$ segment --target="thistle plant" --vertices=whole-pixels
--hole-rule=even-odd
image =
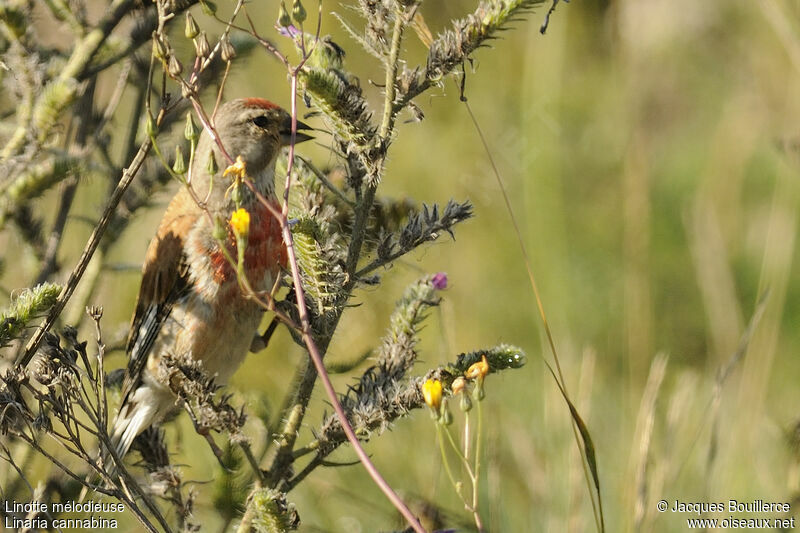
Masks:
[[[443,462],[456,490],[480,531],[484,529],[479,510],[481,415],[486,375],[524,365],[525,353],[508,344],[448,358],[451,362],[418,371],[419,331],[429,311],[438,305],[448,281],[444,273],[423,275],[408,287],[396,305],[372,366],[358,373],[356,383],[343,394],[335,392],[322,361],[344,314],[362,287],[380,285],[383,269],[413,251],[454,232],[457,225],[475,215],[468,199],[447,199],[439,206],[393,201],[378,194],[380,183],[394,178],[384,170],[403,112],[420,115],[413,99],[444,84],[477,50],[542,0],[501,0],[483,3],[430,42],[426,63],[412,68],[401,56],[406,29],[419,17],[420,1],[358,2],[355,8],[362,20],[322,34],[319,17],[299,0],[281,4],[274,29],[257,25],[241,0],[224,19],[210,1],[156,0],[139,11],[137,2],[116,0],[95,27],[70,2],[45,2],[51,15],[74,30],[75,49],[47,56],[38,44],[36,29],[24,21],[33,8],[24,2],[5,11],[4,63],[22,72],[16,83],[17,124],[0,153],[5,172],[0,185],[0,227],[18,232],[42,262],[38,277],[48,279],[65,268],[54,260],[81,176],[100,171],[113,175],[104,212],[64,287],[41,284],[17,299],[0,320],[0,340],[6,364],[0,398],[3,459],[11,466],[8,496],[23,493],[28,473],[15,459],[26,445],[41,453],[73,483],[124,502],[147,530],[195,529],[194,508],[204,489],[189,487],[170,457],[162,430],[155,427],[141,434],[134,443],[148,467],[146,479],[114,452],[109,434],[110,394],[119,375],[104,369],[105,344],[98,307],[88,309],[95,328],[94,354],[78,336],[80,317],[65,323],[65,304],[88,306],[92,289],[75,292],[79,283],[97,285],[110,241],[122,234],[155,192],[172,180],[184,187],[209,221],[244,294],[276,318],[261,339],[261,348],[280,323],[306,352],[280,411],[263,417],[270,432],[265,442],[255,442],[244,424],[250,412],[187,354],[164,354],[157,369],[158,380],[167,385],[219,461],[229,487],[231,464],[242,470],[236,485],[249,491],[239,503],[244,515],[225,514],[226,526],[239,519],[238,530],[281,531],[296,529],[304,511],[292,505],[287,494],[348,442],[375,481],[415,531],[424,531],[414,514],[386,482],[361,447],[361,442],[382,435],[402,418],[427,405],[436,415]],[[224,150],[213,124],[231,70],[248,56],[259,53],[276,58],[287,70],[294,139],[301,103],[320,118],[330,136],[321,139],[336,157],[325,165],[296,155],[293,141],[277,168],[285,183],[280,206],[271,205],[256,188],[242,159]],[[269,290],[254,289],[245,267],[252,214],[237,199],[252,193],[279,223],[290,266]],[[205,199],[191,188],[200,128],[217,141],[225,160],[199,161],[213,178],[210,187],[224,187],[238,208],[228,220],[214,219]],[[368,104],[367,85],[346,67],[344,45],[347,34],[374,57],[385,73],[379,109]],[[127,84],[134,88],[136,100],[118,164],[109,155],[112,133],[106,129]],[[54,251],[30,222],[40,194],[60,186],[61,202],[52,232]],[[124,74],[104,113],[71,114],[76,101],[95,111],[95,82],[106,70],[119,68]],[[321,383],[335,412],[315,422],[305,417],[317,381]],[[462,446],[457,445],[450,427],[454,402],[464,411]],[[52,134],[59,120],[75,121],[74,133],[61,140]],[[450,468],[453,454],[471,483],[467,491]],[[49,314],[35,331],[27,329],[33,316]],[[61,444],[57,454],[41,443],[48,437]],[[121,20],[138,18],[134,30],[122,30]],[[234,255],[223,245],[231,235],[237,246]],[[182,125],[183,137],[176,140],[167,132]],[[300,430],[308,425],[317,427],[311,436]],[[50,331],[60,322],[61,337]],[[40,497],[54,498],[53,489]]]

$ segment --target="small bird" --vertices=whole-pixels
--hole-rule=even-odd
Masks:
[[[111,434],[112,443],[120,459],[126,454],[137,435],[160,420],[175,407],[175,397],[167,385],[156,378],[159,361],[166,354],[187,355],[201,362],[205,371],[224,384],[242,362],[255,336],[264,311],[257,303],[245,297],[237,280],[236,266],[231,265],[215,236],[214,220],[230,221],[237,209],[231,189],[231,179],[219,173],[211,176],[208,163],[213,150],[215,161],[226,161],[216,143],[205,130],[199,138],[192,165],[190,185],[196,198],[184,187],[173,197],[147,250],[140,289],[131,325],[127,347],[129,360],[122,386],[122,400]],[[242,158],[248,177],[267,200],[278,207],[274,189],[275,163],[280,150],[291,142],[291,115],[266,99],[246,98],[229,101],[220,107],[212,123],[227,153],[234,159]],[[244,185],[239,190],[239,207],[249,214],[249,228],[244,257],[245,273],[254,291],[270,290],[287,259],[279,222]],[[226,245],[229,257],[237,258],[237,238],[228,227]],[[296,131],[295,142],[307,141],[311,136]],[[206,215],[196,199],[204,203],[211,217]],[[311,129],[297,121],[298,130]]]

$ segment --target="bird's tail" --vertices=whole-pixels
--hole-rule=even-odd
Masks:
[[[117,455],[121,459],[126,455],[136,437],[156,421],[158,413],[158,404],[151,398],[147,398],[149,392],[147,387],[140,387],[125,404],[121,407],[112,427],[111,436],[111,444]]]
[[[158,413],[158,406],[148,388],[144,386],[137,389],[131,397],[121,407],[112,425],[111,436],[111,446],[119,460],[122,460],[129,450],[135,438],[156,420]],[[88,474],[85,485],[79,497],[79,502],[84,500],[90,486],[95,486],[102,482],[97,474]],[[108,450],[101,449],[100,457],[104,466],[113,465],[113,461]],[[108,470],[112,478],[116,473],[116,467],[112,466]]]

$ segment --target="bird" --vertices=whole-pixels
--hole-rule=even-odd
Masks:
[[[127,348],[129,359],[122,383],[121,402],[110,433],[112,446],[120,459],[126,455],[137,436],[174,410],[176,398],[168,385],[157,378],[158,363],[166,354],[186,355],[202,363],[202,368],[220,384],[224,384],[243,361],[257,332],[264,310],[258,303],[246,297],[237,279],[237,269],[227,258],[237,258],[237,234],[232,228],[232,216],[245,210],[249,223],[244,258],[244,271],[254,292],[270,290],[286,264],[287,256],[279,222],[244,184],[233,194],[231,178],[215,171],[209,160],[226,161],[226,157],[208,131],[204,129],[198,140],[187,183],[172,198],[147,249],[142,269],[142,280],[131,322]],[[230,100],[222,105],[212,119],[213,128],[229,157],[242,164],[255,189],[269,202],[279,209],[274,182],[275,164],[280,151],[292,142],[292,117],[287,111],[266,99],[253,97]],[[297,144],[313,137],[298,130],[310,130],[309,126],[297,120],[294,140]],[[225,224],[224,251],[219,240],[221,221]]]

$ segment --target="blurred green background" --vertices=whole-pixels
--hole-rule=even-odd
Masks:
[[[685,531],[687,514],[657,513],[656,501],[796,501],[800,486],[795,430],[800,399],[800,275],[796,242],[800,193],[800,4],[789,0],[620,0],[560,3],[545,36],[538,32],[547,8],[540,7],[475,55],[465,94],[490,145],[520,224],[570,392],[594,439],[608,531]],[[329,351],[330,362],[347,362],[376,346],[403,287],[423,273],[446,271],[451,283],[424,330],[419,374],[464,352],[508,342],[523,347],[530,357],[525,368],[489,377],[484,407],[485,460],[481,483],[481,511],[489,531],[593,531],[592,511],[567,408],[540,357],[551,360],[516,235],[491,166],[453,80],[417,99],[426,119],[400,125],[380,191],[383,195],[429,203],[470,199],[477,217],[456,228],[456,242],[444,236],[382,273],[383,285],[358,291]],[[383,475],[409,500],[430,501],[447,512],[449,524],[470,525],[444,473],[432,419],[421,410],[366,446]],[[402,524],[361,466],[319,469],[288,496],[299,509],[303,531],[378,531]],[[303,354],[282,330],[266,352],[250,356],[232,382],[240,400],[256,405],[261,396],[276,410]],[[249,60],[237,63],[225,96],[262,95],[288,106],[290,85],[275,59],[257,50]],[[138,286],[138,273],[108,271],[93,301],[106,307],[105,328],[125,330]],[[204,483],[219,475],[215,460],[183,415],[169,430],[188,478]],[[380,67],[351,40],[334,18],[326,15],[321,28],[347,50],[346,67],[357,76],[376,109],[383,95],[369,80],[383,81]],[[139,264],[170,191],[161,203],[134,225],[110,253],[114,263]],[[475,8],[473,2],[428,0],[420,10],[434,33]],[[77,220],[68,227],[74,247],[64,247],[65,264],[76,257],[91,228]],[[426,49],[411,30],[403,42],[409,67],[424,61]],[[301,441],[308,439],[329,405],[318,390]],[[197,520],[212,532],[222,525],[215,511],[201,497]],[[321,137],[319,145],[299,149],[322,167],[335,161]],[[265,33],[278,13],[274,1],[252,6]],[[369,364],[334,379],[341,392]],[[100,205],[84,190],[85,213],[95,218]],[[359,23],[346,6],[325,4],[324,11],[334,10]],[[331,458],[352,461],[352,450],[343,447]],[[744,333],[756,310],[761,315],[751,336]],[[199,15],[198,20],[214,34],[221,29]],[[5,287],[14,288],[14,273],[6,273]],[[254,429],[257,449],[264,438]]]

